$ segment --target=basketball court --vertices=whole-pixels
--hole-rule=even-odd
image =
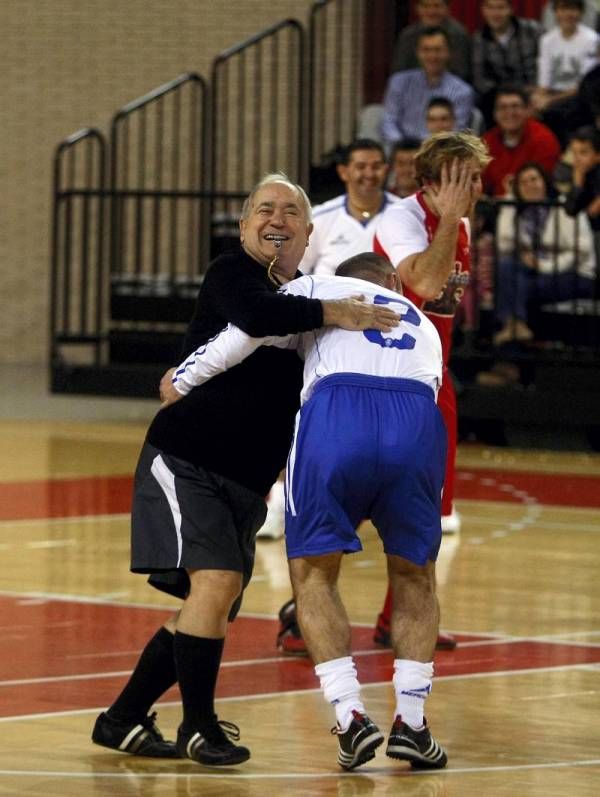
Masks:
[[[433,733],[448,751],[449,765],[443,772],[413,773],[405,763],[386,759],[383,746],[373,761],[349,774],[337,767],[332,709],[323,702],[310,661],[280,656],[275,647],[278,607],[290,597],[283,541],[259,541],[254,581],[247,592],[242,614],[230,630],[218,687],[218,716],[238,724],[253,756],[248,763],[232,769],[208,769],[187,760],[150,760],[117,753],[91,744],[90,733],[96,714],[111,702],[124,683],[146,641],[177,604],[146,585],[144,577],[128,574],[129,508],[132,475],[146,422],[0,421],[3,455],[0,465],[0,625],[4,644],[0,665],[0,794],[54,797],[160,795],[354,795],[562,797],[600,794],[600,577],[600,456],[586,453],[526,452],[464,444],[459,450],[458,505],[464,523],[460,534],[444,537],[438,573],[443,628],[457,634],[458,649],[436,653],[436,678],[426,711]],[[386,589],[384,560],[373,528],[363,524],[364,552],[345,559],[341,587],[353,623],[355,655],[369,714],[387,734],[392,720],[391,653],[374,645],[371,632]],[[181,715],[175,688],[157,705],[159,725],[168,738],[173,738]]]

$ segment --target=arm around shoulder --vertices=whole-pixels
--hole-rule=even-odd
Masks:
[[[301,296],[283,295],[269,288],[263,279],[258,278],[255,271],[244,264],[237,268],[230,266],[221,273],[214,293],[218,296],[219,313],[229,322],[235,325],[252,337],[262,337],[292,334],[319,328],[323,323],[323,314],[321,301]]]

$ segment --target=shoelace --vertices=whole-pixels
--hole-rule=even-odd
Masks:
[[[154,711],[150,714],[143,720],[140,723],[144,728],[155,736],[155,738],[162,740],[162,735],[154,723],[154,721],[156,718],[156,711]]]
[[[232,741],[239,741],[240,737],[240,731],[238,726],[231,722],[226,721],[222,720],[218,720],[218,724],[227,737]]]

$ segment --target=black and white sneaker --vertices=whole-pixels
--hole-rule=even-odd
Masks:
[[[344,770],[351,770],[374,758],[376,749],[384,740],[383,735],[374,723],[366,716],[353,709],[352,713],[353,718],[347,730],[343,733],[338,725],[331,729],[331,733],[338,736],[339,749],[337,762]]]
[[[205,725],[201,729],[191,733],[184,731],[181,725],[178,731],[177,742],[177,748],[181,757],[189,758],[201,764],[208,766],[223,766],[239,764],[247,761],[250,757],[250,751],[246,747],[233,744],[233,741],[238,741],[240,737],[239,727],[232,723],[220,720],[215,716],[214,721]]]
[[[122,724],[110,717],[106,712],[102,712],[97,718],[92,733],[92,741],[96,744],[133,755],[163,758],[178,758],[179,756],[174,742],[165,741],[155,723],[156,711],[138,723]]]
[[[395,719],[390,734],[386,751],[386,755],[392,758],[409,761],[413,769],[440,769],[445,767],[447,763],[447,756],[444,750],[431,735],[425,720],[423,729],[417,731],[404,722],[399,714]]]

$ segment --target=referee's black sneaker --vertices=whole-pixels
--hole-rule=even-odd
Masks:
[[[431,735],[424,719],[424,727],[420,730],[415,730],[404,722],[399,714],[395,719],[391,730],[386,751],[386,755],[392,758],[409,761],[412,768],[417,769],[440,769],[445,767],[447,763],[447,756],[444,750]]]
[[[177,749],[181,757],[188,758],[206,766],[224,766],[240,764],[250,759],[250,751],[246,747],[232,743],[239,740],[240,736],[239,728],[234,724],[226,721],[220,720],[215,716],[212,722],[205,724],[201,729],[191,732],[186,732],[180,725],[177,738]]]
[[[384,739],[383,735],[374,723],[366,716],[353,709],[352,713],[353,718],[347,730],[343,733],[338,725],[332,728],[330,733],[338,735],[339,749],[337,763],[345,770],[351,770],[374,758],[376,748],[381,745]]]
[[[96,744],[133,755],[162,758],[178,758],[179,756],[174,742],[165,741],[155,723],[156,711],[138,723],[123,724],[110,717],[107,713],[103,711],[97,718],[92,733],[92,741]]]

